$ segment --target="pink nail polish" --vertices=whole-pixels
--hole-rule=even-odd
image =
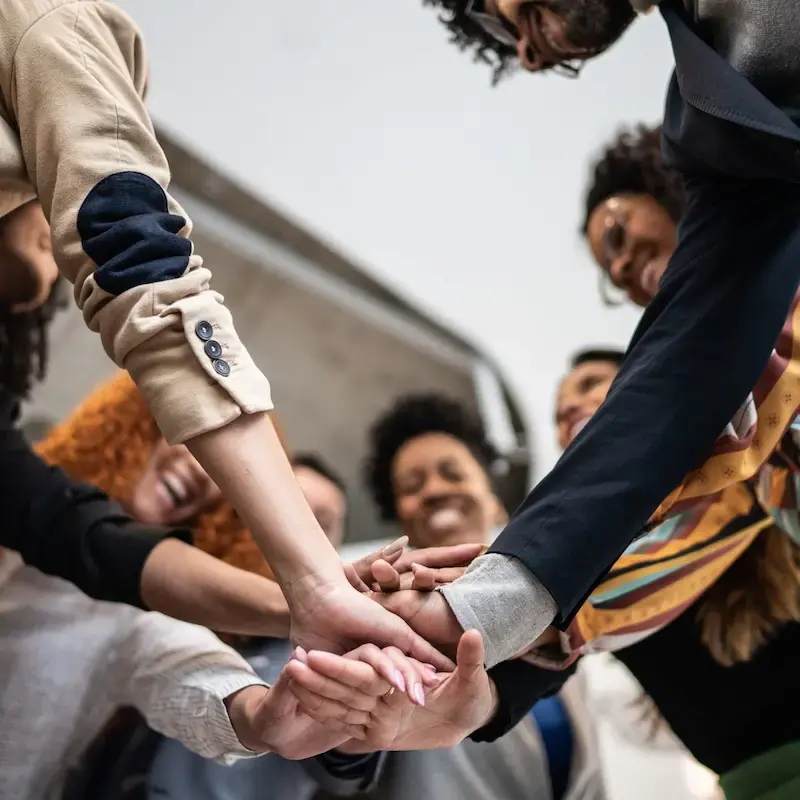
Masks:
[[[423,689],[421,685],[417,684],[414,688],[412,693],[417,703],[421,706],[425,707],[425,697]]]
[[[397,670],[393,670],[392,674],[392,678],[396,688],[401,692],[406,693],[406,684],[404,679],[401,673]]]

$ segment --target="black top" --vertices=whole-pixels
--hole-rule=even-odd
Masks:
[[[13,396],[0,389],[0,546],[19,552],[25,563],[47,574],[68,580],[92,598],[144,607],[140,590],[140,580],[145,561],[155,546],[166,537],[176,536],[191,544],[191,533],[187,531],[170,531],[137,525],[116,504],[96,488],[74,482],[60,469],[47,465],[32,450],[15,424],[19,414],[19,404]]]
[[[699,602],[666,627],[642,641],[614,654],[630,670],[651,698],[676,735],[696,759],[717,774],[723,774],[747,760],[786,743],[800,740],[800,682],[797,677],[800,660],[800,624],[794,623],[783,626],[769,643],[760,648],[749,662],[731,667],[723,667],[713,660],[701,640],[697,620]],[[516,725],[539,698],[557,690],[574,671],[553,672],[516,661],[499,665],[491,671],[498,689],[500,708],[492,723],[471,736],[477,741],[493,741]]]
[[[653,700],[675,733],[695,758],[717,774],[723,774],[743,762],[774,748],[800,739],[800,682],[797,675],[800,662],[800,624],[794,623],[783,626],[771,642],[761,648],[749,662],[725,668],[714,661],[701,641],[695,605],[659,632],[635,645],[615,654],[630,670]]]

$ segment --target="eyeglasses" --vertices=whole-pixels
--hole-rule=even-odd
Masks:
[[[488,35],[501,44],[516,49],[519,36],[516,31],[508,28],[509,23],[502,18],[485,12],[484,0],[470,0],[465,12],[466,16],[476,24]]]
[[[500,44],[516,50],[519,40],[519,33],[513,25],[501,16],[486,13],[484,0],[470,0],[464,14],[484,31],[489,36]],[[547,63],[547,70],[551,71],[564,77],[573,79],[578,77],[583,66],[583,61],[576,58],[559,60],[560,53],[553,52],[552,63]],[[538,53],[540,57],[547,58]]]

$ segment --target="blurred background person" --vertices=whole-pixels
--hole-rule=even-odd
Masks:
[[[492,472],[498,458],[478,419],[459,403],[437,394],[403,396],[372,426],[365,478],[383,519],[398,521],[412,548],[461,543],[490,544],[508,514],[496,494]],[[452,749],[388,753],[373,795],[390,800],[410,800],[418,795],[469,798],[498,797],[591,800],[605,797],[592,722],[586,713],[580,680],[576,680],[563,694],[540,702],[514,729],[490,744],[465,741]]]

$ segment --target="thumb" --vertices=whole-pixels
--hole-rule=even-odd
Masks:
[[[457,672],[460,679],[465,680],[473,680],[484,671],[484,662],[485,654],[482,636],[477,630],[468,630],[460,638],[457,650]]]

